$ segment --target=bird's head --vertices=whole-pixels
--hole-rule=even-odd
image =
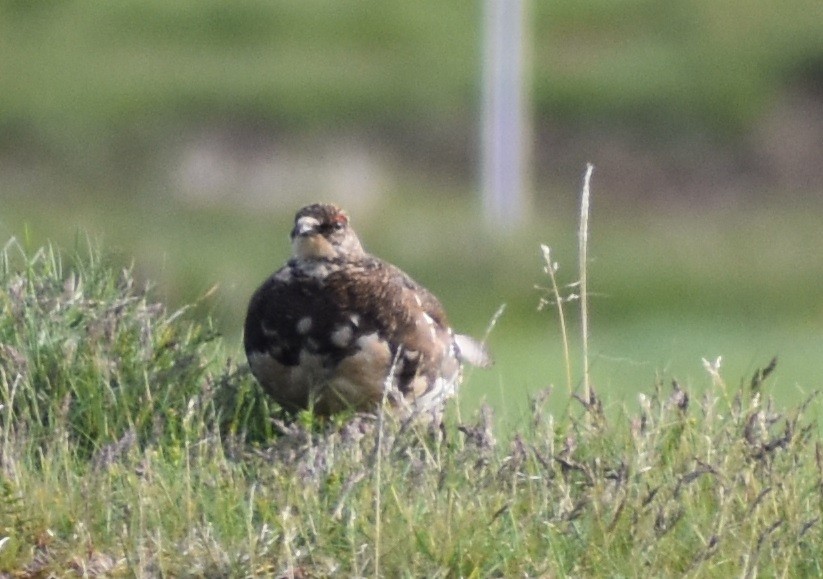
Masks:
[[[296,213],[294,227],[291,233],[292,249],[294,257],[302,260],[349,259],[363,255],[364,251],[356,234],[350,226],[347,214],[334,204],[313,204],[302,208]]]

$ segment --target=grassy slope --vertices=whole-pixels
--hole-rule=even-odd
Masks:
[[[363,126],[393,130],[422,122],[423,132],[471,126],[471,104],[476,102],[482,17],[479,3],[447,4],[429,1],[412,5],[398,0],[341,7],[328,0],[289,3],[252,0],[230,3],[184,0],[173,3],[128,0],[123,2],[57,3],[6,2],[0,8],[0,68],[11,81],[0,95],[8,144],[16,149],[20,136],[46,142],[58,160],[64,152],[81,158],[119,144],[126,148],[146,134],[174,135],[180,126],[230,120],[266,122],[285,127]],[[568,0],[535,4],[529,19],[534,66],[535,102],[540,118],[639,122],[663,127],[700,125],[737,130],[757,114],[787,79],[813,73],[821,54],[820,4],[814,0],[797,0],[787,7],[761,4],[754,9],[744,0],[718,3],[702,0],[663,5],[645,0],[581,4]],[[129,135],[108,140],[110,129]]]
[[[73,573],[93,575],[252,575],[256,574],[468,576],[562,574],[587,575],[815,575],[821,573],[823,450],[808,415],[818,402],[784,411],[770,404],[768,369],[739,389],[727,385],[720,374],[705,374],[705,395],[661,386],[642,397],[639,408],[602,414],[599,400],[572,403],[567,412],[549,412],[545,404],[568,398],[559,391],[533,400],[513,436],[495,443],[491,410],[470,419],[448,418],[444,439],[421,427],[401,428],[388,417],[318,425],[305,415],[297,424],[276,426],[248,376],[225,362],[225,347],[203,324],[159,306],[135,289],[129,272],[113,268],[85,250],[68,264],[49,249],[27,254],[11,243],[0,260],[0,426],[2,430],[2,509],[0,513],[0,569],[26,576]]]

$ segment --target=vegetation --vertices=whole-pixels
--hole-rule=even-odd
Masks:
[[[48,240],[68,247],[79,229],[101,239],[119,265],[134,264],[136,279],[156,282],[156,297],[173,309],[195,302],[197,317],[211,314],[229,355],[237,357],[242,316],[250,291],[289,254],[285,234],[296,206],[324,196],[348,205],[368,248],[404,267],[441,297],[456,327],[477,334],[502,302],[508,307],[491,341],[499,362],[493,372],[473,374],[472,406],[487,396],[505,421],[526,409],[507,393],[539,390],[563,370],[552,315],[536,315],[539,243],[550,243],[563,264],[573,255],[563,179],[582,170],[583,160],[554,141],[541,144],[564,168],[559,174],[536,158],[539,188],[534,220],[506,239],[494,238],[480,223],[469,159],[475,157],[482,3],[356,3],[343,8],[329,0],[219,2],[212,0],[86,2],[9,0],[0,4],[0,72],[7,81],[0,93],[0,239],[16,236],[31,254]],[[730,375],[748,375],[759,361],[780,354],[783,368],[775,391],[789,404],[798,384],[808,384],[822,373],[819,284],[823,271],[823,236],[813,181],[809,197],[788,204],[788,190],[749,191],[746,178],[727,193],[702,161],[715,155],[695,140],[701,154],[686,163],[719,187],[694,200],[663,172],[651,171],[679,194],[657,198],[658,181],[596,202],[592,266],[592,347],[594,382],[622,399],[651,384],[656,369],[698,383],[701,358],[725,354]],[[663,158],[685,158],[654,138],[652,124],[679,138],[690,131],[734,130],[791,81],[814,83],[823,51],[819,0],[801,0],[785,6],[735,0],[664,3],[635,0],[582,3],[562,0],[531,3],[536,136],[548,125],[619,152],[624,150],[609,138],[612,123],[622,124]],[[361,135],[369,150],[395,150],[387,155],[388,178],[374,177],[379,199],[365,195],[357,208],[311,179],[306,191],[265,180],[280,164],[232,182],[222,200],[186,196],[180,179],[189,152],[215,142],[226,151],[206,163],[234,174],[233,153],[254,160],[285,148],[314,160],[347,148],[348,131]],[[788,123],[786,157],[806,147]],[[757,156],[732,170],[748,171],[770,164]],[[246,186],[262,177],[262,203]],[[341,180],[361,166],[347,163]],[[559,283],[574,281],[561,269]]]
[[[686,387],[698,387],[704,374],[699,360],[723,355],[728,376],[749,376],[761,362],[778,354],[782,365],[773,390],[780,404],[795,404],[805,396],[796,386],[816,387],[823,370],[818,281],[823,275],[823,232],[815,207],[739,209],[693,213],[681,211],[617,212],[600,199],[593,202],[590,272],[592,382],[619,404],[653,385],[656,372],[677,377]],[[526,411],[527,396],[558,380],[565,372],[557,317],[552,311],[536,312],[541,287],[549,284],[540,271],[540,243],[548,243],[561,267],[557,273],[560,286],[574,282],[574,219],[567,211],[543,204],[533,224],[504,239],[493,237],[475,217],[478,208],[464,195],[440,197],[440,192],[409,191],[409,196],[390,196],[364,212],[353,209],[351,214],[368,249],[406,269],[441,298],[454,325],[462,331],[480,336],[496,309],[505,302],[506,310],[489,340],[497,362],[493,370],[472,372],[462,409],[471,414],[484,398],[496,408],[498,422],[517,423]],[[35,196],[5,201],[0,219],[0,237],[16,236],[30,254],[49,241],[71,248],[78,229],[102,240],[114,264],[127,267],[132,263],[139,285],[151,280],[156,298],[174,309],[194,304],[191,314],[200,319],[210,316],[228,356],[241,357],[240,331],[247,301],[257,284],[287,258],[291,205],[281,213],[252,213],[193,207],[167,200],[149,205],[137,199],[96,201],[66,194],[63,198]],[[575,319],[570,321],[572,337],[578,335]]]
[[[284,423],[241,365],[237,337],[246,300],[253,286],[287,256],[285,237],[294,199],[270,214],[191,205],[168,197],[168,175],[179,140],[215,126],[234,132],[300,135],[353,130],[397,142],[405,153],[442,157],[448,163],[470,151],[479,84],[480,3],[365,3],[341,8],[326,0],[289,3],[252,0],[77,2],[11,0],[0,4],[0,129],[2,175],[0,238],[16,235],[0,256],[0,576],[71,576],[572,575],[821,575],[823,452],[815,423],[818,399],[798,387],[820,377],[819,286],[823,233],[816,212],[779,201],[749,210],[744,197],[730,199],[730,210],[683,211],[678,204],[650,208],[613,199],[607,212],[593,211],[591,396],[573,398],[566,388],[543,390],[581,372],[563,354],[549,315],[536,316],[538,243],[549,241],[562,264],[572,255],[562,200],[509,240],[494,239],[481,227],[456,227],[472,208],[458,171],[448,171],[448,184],[400,174],[388,195],[357,220],[368,246],[407,269],[439,294],[459,328],[477,334],[502,301],[509,305],[491,340],[499,364],[493,372],[471,375],[442,432],[363,415],[319,425],[309,414]],[[638,126],[653,144],[654,129],[737,133],[788,83],[819,83],[823,49],[819,0],[801,0],[789,6],[698,0],[667,4],[645,0],[582,3],[563,0],[533,5],[534,102],[539,122]],[[69,260],[42,242],[52,238],[67,246],[79,228],[104,237],[111,259],[82,242]],[[728,377],[754,376],[730,387],[712,361],[700,375],[698,359],[726,355]],[[778,351],[782,365],[756,369]],[[157,280],[157,290],[142,290],[145,279]],[[560,288],[571,280],[559,270]]]
[[[482,3],[403,2],[357,3],[342,7],[328,0],[313,0],[296,3],[250,0],[228,3],[214,1],[37,2],[11,1],[0,3],[0,69],[9,81],[0,95],[2,144],[14,150],[38,141],[59,159],[69,154],[75,163],[111,149],[130,159],[138,146],[173,138],[181,126],[234,123],[305,129],[343,127],[375,131],[431,142],[448,133],[472,133],[479,91]],[[637,0],[581,3],[567,0],[533,3],[528,17],[534,65],[534,100],[539,118],[554,122],[643,123],[648,127],[707,127],[732,133],[751,121],[786,83],[816,78],[823,53],[820,4],[814,0],[796,0],[790,6],[732,0],[719,4],[706,0],[666,3]]]
[[[823,449],[813,420],[815,396],[786,411],[776,409],[768,393],[774,362],[762,368],[738,390],[725,384],[716,363],[705,363],[709,378],[703,394],[661,382],[635,406],[606,412],[595,390],[586,400],[547,390],[532,399],[528,416],[513,433],[496,430],[489,406],[467,420],[452,411],[442,430],[395,422],[390,415],[356,416],[320,425],[307,414],[294,424],[280,421],[244,370],[225,358],[225,348],[208,323],[191,319],[185,311],[169,312],[136,287],[130,271],[112,267],[93,249],[81,248],[68,264],[50,247],[27,254],[13,241],[6,245],[0,264],[0,450],[0,569],[10,576],[84,575],[89,576],[327,576],[335,574],[395,576],[638,575],[818,575],[822,573]]]

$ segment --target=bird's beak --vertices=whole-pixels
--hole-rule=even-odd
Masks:
[[[292,239],[303,236],[308,236],[317,233],[317,228],[319,224],[317,220],[310,217],[303,217],[297,221],[291,235]]]

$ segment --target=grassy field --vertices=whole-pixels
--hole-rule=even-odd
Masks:
[[[534,3],[530,21],[535,129],[538,136],[549,126],[598,142],[624,130],[646,144],[663,143],[661,159],[694,140],[701,160],[729,147],[734,195],[707,170],[702,201],[655,195],[656,182],[639,191],[600,191],[595,177],[589,260],[591,378],[599,398],[583,401],[569,397],[557,310],[537,308],[548,284],[539,244],[551,246],[562,286],[576,282],[576,191],[543,188],[529,223],[503,236],[484,226],[471,185],[480,81],[480,4],[383,2],[340,7],[331,1],[125,1],[114,3],[4,2],[0,8],[0,241],[9,239],[0,261],[0,576],[673,576],[821,576],[823,457],[815,392],[823,375],[823,210],[814,181],[797,191],[749,191],[761,158],[745,156],[753,128],[778,97],[819,86],[823,33],[820,0],[754,8],[746,1]],[[441,297],[456,328],[480,337],[501,303],[507,309],[488,339],[497,363],[490,371],[471,371],[441,434],[364,416],[324,425],[305,415],[295,424],[283,424],[243,368],[240,331],[250,292],[289,255],[286,237],[295,208],[311,199],[289,196],[276,209],[186,200],[177,174],[191,141],[216,139],[229,173],[235,146],[250,158],[306,143],[307,159],[341,152],[316,146],[352,135],[387,153],[384,196],[351,212],[367,248],[402,267]],[[577,309],[569,303],[573,389],[579,390],[582,373]],[[791,133],[780,152],[802,142]]]
[[[0,4],[0,70],[7,81],[0,96],[0,154],[15,163],[49,166],[62,179],[104,179],[113,172],[131,180],[136,167],[165,160],[181,138],[214,128],[262,134],[351,133],[373,136],[416,163],[439,159],[438,167],[464,166],[473,151],[480,97],[482,18],[480,2],[451,5],[430,1],[411,5],[395,0],[342,7],[329,0],[309,0],[295,4],[254,0],[232,2],[180,0],[171,5],[158,1],[130,0],[121,2],[51,3],[11,2]],[[818,0],[796,0],[786,7],[729,0],[720,5],[707,0],[687,0],[676,5],[637,0],[586,4],[566,0],[552,3],[533,2],[528,24],[533,102],[537,132],[547,125],[574,130],[628,128],[653,144],[659,136],[738,141],[787,89],[816,85],[823,53],[821,8]]]
[[[635,405],[604,410],[601,398],[574,401],[561,391],[536,393],[513,431],[497,435],[491,406],[471,415],[448,414],[443,431],[396,423],[390,415],[346,417],[323,425],[306,414],[293,424],[278,422],[247,374],[225,359],[227,347],[206,322],[164,307],[140,291],[129,270],[111,266],[96,252],[83,249],[70,265],[50,247],[26,251],[10,242],[0,256],[0,420],[2,459],[0,498],[0,572],[15,577],[70,576],[517,576],[528,575],[621,576],[821,575],[823,450],[814,421],[814,395],[786,409],[771,402],[775,368],[759,365],[739,388],[714,367],[707,367],[693,386],[665,384],[647,389]],[[549,411],[555,398],[566,410]]]
[[[387,2],[378,10],[367,4],[343,12],[326,0],[292,5],[246,0],[228,6],[217,2],[136,2],[46,5],[15,2],[0,6],[0,68],[11,81],[0,96],[0,238],[15,236],[31,249],[51,240],[67,249],[87,234],[104,245],[120,264],[133,264],[137,278],[155,283],[159,297],[173,306],[195,302],[198,314],[211,313],[232,355],[237,356],[246,300],[255,286],[287,257],[286,232],[294,209],[306,199],[284,201],[279,212],[190,205],[180,198],[174,173],[182,140],[214,127],[288,144],[300,137],[350,131],[397,147],[402,159],[390,166],[419,174],[393,177],[386,196],[365,214],[353,216],[369,248],[402,266],[442,297],[457,328],[479,335],[502,302],[508,310],[490,339],[498,361],[494,371],[474,374],[464,402],[470,410],[484,397],[506,406],[562,376],[557,320],[552,311],[536,313],[543,278],[539,244],[550,244],[561,265],[561,282],[575,282],[574,191],[545,190],[530,225],[501,240],[482,226],[466,173],[473,150],[479,85],[479,7]],[[623,208],[605,192],[595,194],[592,234],[593,371],[596,381],[619,400],[630,399],[658,375],[698,381],[702,357],[724,356],[731,375],[744,375],[776,353],[783,360],[778,391],[790,400],[798,385],[813,386],[823,373],[818,357],[823,316],[818,290],[823,274],[818,256],[823,249],[818,206],[780,206],[781,192],[751,192],[754,198],[778,200],[758,207],[701,208],[673,202],[648,208],[639,201]],[[719,7],[703,0],[691,0],[681,6],[655,6],[643,1],[582,6],[575,2],[537,3],[531,16],[536,127],[547,119],[579,128],[629,126],[654,141],[655,131],[684,135],[694,130],[734,140],[785,86],[814,76],[821,49],[819,2],[808,0],[778,9],[735,1]]]
[[[823,252],[823,237],[815,205],[801,210],[760,207],[741,212],[658,211],[648,215],[618,213],[594,198],[590,268],[592,323],[592,372],[607,398],[619,404],[652,385],[658,376],[697,384],[703,376],[701,359],[722,356],[728,377],[742,378],[776,354],[782,361],[776,380],[776,394],[787,404],[818,385],[823,371],[823,306],[818,297],[823,265],[816,256]],[[456,194],[445,200],[435,194],[389,198],[366,214],[352,216],[368,248],[398,264],[440,295],[458,329],[481,336],[495,310],[504,302],[508,308],[489,338],[497,363],[491,371],[473,373],[464,392],[467,410],[475,409],[483,397],[494,404],[502,420],[519,414],[527,395],[550,384],[566,388],[558,322],[554,310],[536,311],[547,284],[539,243],[552,245],[561,284],[577,280],[575,216],[567,211],[539,216],[525,229],[503,239],[485,230],[472,200]],[[117,263],[134,266],[138,278],[151,281],[159,295],[173,307],[196,302],[197,315],[212,314],[232,357],[240,356],[240,330],[248,297],[259,282],[287,258],[291,207],[280,213],[247,213],[218,208],[197,208],[167,199],[127,201],[116,199],[88,202],[82,197],[6,199],[0,233],[5,238],[15,235],[33,248],[51,239],[68,249],[88,234],[106,247]],[[474,222],[474,226],[453,228],[460,220]],[[577,335],[575,316],[570,314],[573,336]],[[435,202],[440,210],[434,214],[428,209]]]
[[[326,125],[332,122],[405,124],[419,122],[419,116],[450,127],[469,120],[466,104],[476,102],[483,17],[481,4],[446,5],[430,1],[412,6],[396,0],[341,8],[328,0],[312,0],[295,5],[247,0],[230,4],[182,0],[173,4],[130,0],[114,4],[104,2],[58,5],[11,3],[0,6],[0,63],[14,80],[0,96],[1,107],[10,112],[9,120],[35,119],[39,129],[56,137],[64,130],[92,125],[120,127],[139,121],[147,131],[170,121],[197,121],[209,116],[260,119],[286,126]],[[741,0],[730,0],[721,7],[705,0],[688,0],[680,5],[653,5],[643,0],[585,5],[566,0],[548,4],[536,2],[529,14],[536,104],[540,116],[559,114],[566,118],[623,118],[634,122],[663,121],[685,127],[694,122],[732,126],[756,113],[784,81],[813,72],[821,47],[820,5],[813,0],[798,0],[789,7],[752,6]]]

